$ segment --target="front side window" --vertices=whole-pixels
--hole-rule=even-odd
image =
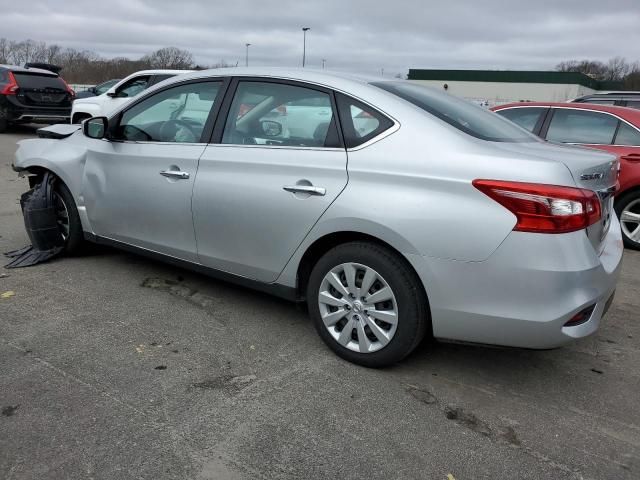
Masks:
[[[262,145],[304,147],[340,147],[330,95],[322,91],[293,85],[267,82],[239,81],[227,118],[222,140],[222,144]]]
[[[122,98],[126,98],[133,97],[137,95],[143,91],[149,86],[150,76],[145,76],[141,77],[135,77],[119,87],[116,92],[116,96]]]
[[[541,117],[546,109],[542,107],[518,107],[516,108],[511,108],[497,111],[498,114],[531,132],[533,132]]]
[[[95,87],[95,91],[96,95],[101,95],[107,92],[110,88],[116,84],[119,80],[112,80],[105,82]]]
[[[640,132],[625,122],[621,122],[617,133],[614,142],[615,145],[640,146]]]
[[[144,141],[178,143],[199,143],[208,117],[214,105],[221,87],[221,81],[184,84],[167,89],[154,94],[133,106],[123,113],[115,133],[115,139],[130,141]]]
[[[530,134],[503,118],[479,106],[448,94],[423,86],[401,81],[391,81],[387,82],[375,82],[371,84],[398,96],[463,132],[482,140],[502,142],[533,142],[538,141],[534,135]]]
[[[559,108],[554,111],[547,133],[546,139],[553,142],[587,144],[611,144],[619,121],[614,117],[605,113],[574,109],[563,109]]]

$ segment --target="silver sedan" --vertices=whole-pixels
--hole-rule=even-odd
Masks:
[[[308,304],[309,312],[323,341],[341,357],[366,366],[384,366],[405,358],[427,335],[440,339],[534,348],[553,348],[595,332],[613,296],[623,251],[619,222],[611,209],[618,168],[615,157],[590,150],[547,144],[495,114],[443,93],[402,81],[358,78],[312,71],[248,68],[194,72],[159,83],[109,117],[95,117],[79,125],[57,125],[40,131],[43,138],[21,141],[13,168],[29,175],[33,187],[47,171],[54,173],[59,227],[68,253],[77,251],[85,240],[120,247]]]

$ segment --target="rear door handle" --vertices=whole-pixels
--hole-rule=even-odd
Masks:
[[[166,170],[164,171],[160,171],[159,173],[163,176],[168,178],[177,179],[188,179],[190,176],[188,172],[179,171],[171,170]]]
[[[632,162],[640,162],[640,154],[634,153],[630,153],[632,154],[629,154],[621,156],[622,159]]]
[[[290,186],[285,186],[282,188],[286,191],[294,193],[306,193],[311,195],[322,196],[326,195],[326,189],[322,187],[317,187],[310,185],[292,185]]]

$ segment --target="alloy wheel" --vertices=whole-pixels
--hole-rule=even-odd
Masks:
[[[342,346],[352,351],[360,353],[370,353],[378,351],[387,346],[394,336],[398,325],[398,308],[394,293],[385,279],[372,268],[358,263],[343,263],[330,270],[322,280],[318,297],[321,318],[330,335]]]
[[[636,199],[627,204],[621,213],[620,217],[620,221],[623,233],[632,241],[640,243],[640,199]]]
[[[65,243],[69,235],[69,212],[67,207],[62,197],[59,193],[54,191],[53,194],[54,205],[56,216],[56,221],[61,234]]]

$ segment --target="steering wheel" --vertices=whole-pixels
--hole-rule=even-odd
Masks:
[[[194,143],[198,141],[201,136],[193,130],[193,126],[183,120],[173,119],[165,122],[160,126],[159,134],[161,141],[170,141],[184,143]]]

